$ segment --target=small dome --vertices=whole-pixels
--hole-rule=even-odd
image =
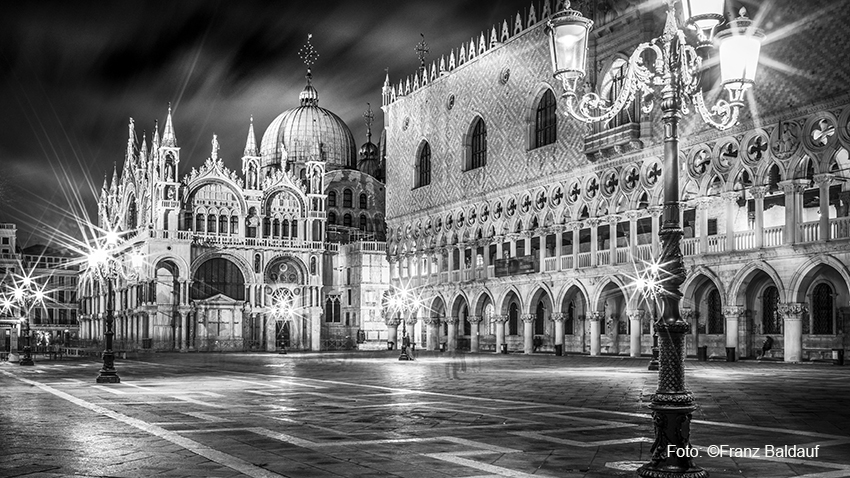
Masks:
[[[379,150],[377,146],[371,142],[367,142],[360,147],[359,153],[359,157],[360,161],[372,159],[378,159],[379,155]]]

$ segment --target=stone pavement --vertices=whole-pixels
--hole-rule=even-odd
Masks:
[[[397,352],[352,352],[348,353],[232,354],[151,354],[116,362],[123,383],[99,386],[94,380],[100,365],[93,359],[37,360],[33,368],[3,362],[0,371],[0,477],[148,477],[378,477],[588,477],[631,476],[636,467],[647,461],[653,436],[646,404],[656,385],[656,373],[645,370],[648,360],[612,357],[424,353],[414,362],[397,362]],[[694,414],[692,441],[700,455],[695,461],[714,477],[850,477],[850,368],[821,363],[792,365],[776,362],[699,362],[687,360],[687,379],[700,407]],[[786,458],[765,456],[767,445],[819,450],[816,458]],[[760,450],[757,457],[731,456],[727,448],[720,457],[711,445]]]

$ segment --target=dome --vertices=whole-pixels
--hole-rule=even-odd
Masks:
[[[361,146],[359,152],[359,156],[360,160],[378,159],[379,155],[379,151],[377,146],[371,142],[367,142]]]
[[[330,167],[345,168],[356,168],[356,146],[352,133],[342,119],[330,111],[318,106],[318,93],[312,85],[308,73],[308,83],[299,96],[301,106],[285,111],[273,120],[263,135],[260,150],[263,168],[281,165],[282,161],[307,161],[316,156],[321,144],[321,157]]]

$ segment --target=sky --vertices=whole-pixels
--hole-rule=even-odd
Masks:
[[[419,0],[230,2],[214,1],[104,1],[4,1],[0,9],[0,221],[17,223],[19,247],[48,242],[56,229],[70,234],[77,230],[76,217],[93,216],[104,177],[123,164],[129,118],[133,117],[138,135],[146,130],[150,140],[155,119],[163,126],[170,101],[173,109],[174,128],[181,151],[180,177],[209,157],[212,134],[217,134],[226,167],[239,171],[250,119],[253,115],[258,143],[268,124],[280,113],[298,105],[297,95],[305,86],[305,66],[298,54],[309,33],[318,56],[312,70],[321,105],[339,115],[350,127],[358,144],[366,141],[366,128],[362,116],[370,102],[375,114],[373,143],[382,131],[381,90],[387,67],[393,83],[414,72],[419,62],[414,49],[423,34],[432,60],[529,7],[531,0]]]

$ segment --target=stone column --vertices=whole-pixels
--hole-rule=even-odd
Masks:
[[[404,319],[406,323],[407,327],[407,333],[410,338],[411,345],[418,343],[416,331],[416,326],[419,319],[417,318],[415,310],[410,316]]]
[[[572,238],[573,236],[572,245],[573,268],[578,270],[579,266],[580,240],[580,231],[583,224],[579,221],[574,221],[569,224],[572,229]]]
[[[565,321],[567,316],[566,313],[561,312],[557,312],[552,314],[551,319],[554,323],[554,345],[564,345],[564,337],[565,333],[564,328]]]
[[[800,228],[798,222],[799,216],[797,212],[797,196],[800,188],[796,180],[787,180],[779,183],[779,185],[785,193],[785,217],[784,244],[796,244],[799,240],[799,232]]]
[[[696,201],[696,221],[695,236],[697,236],[699,241],[699,254],[706,254],[708,251],[708,210],[710,207],[712,202],[712,198],[701,198]]]
[[[622,216],[612,214],[608,216],[609,230],[609,243],[610,255],[609,264],[613,265],[617,263],[617,226]]]
[[[604,319],[604,313],[596,311],[597,312],[591,312],[588,318],[590,321],[590,356],[596,356],[600,355],[601,347],[601,324]]]
[[[819,206],[820,210],[819,227],[819,242],[825,242],[831,239],[830,230],[829,203],[829,188],[834,177],[834,174],[818,174],[813,176],[813,181],[819,188]]]
[[[523,322],[524,331],[523,329],[524,338],[524,353],[529,354],[533,353],[534,323],[536,316],[533,314],[524,314],[520,317]]]
[[[652,244],[652,259],[655,260],[660,256],[660,246],[659,237],[660,227],[658,219],[660,218],[663,212],[663,207],[659,206],[654,206],[647,208],[651,215],[651,226],[652,234],[651,232]]]
[[[478,353],[480,350],[480,324],[483,318],[480,316],[468,316],[467,319],[471,324],[470,347],[470,353]]]
[[[768,191],[768,186],[755,186],[750,189],[751,196],[753,196],[755,209],[754,214],[754,234],[755,248],[760,248],[764,247],[764,199]]]
[[[696,316],[691,308],[682,308],[680,311],[680,316],[683,321],[690,325],[690,330],[692,334],[692,347],[688,345],[688,336],[685,337],[685,356],[687,357],[690,349],[693,349],[694,356],[699,345],[699,331]]]
[[[276,351],[276,321],[271,315],[267,314],[262,314],[263,320],[265,324],[266,328],[266,350],[271,352]]]
[[[739,349],[739,324],[744,312],[744,307],[740,306],[728,306],[723,308],[723,313],[725,318],[726,332],[726,348],[734,348],[738,357],[741,356]]]
[[[726,205],[726,252],[731,252],[736,250],[735,231],[734,225],[735,211],[737,208],[737,201],[740,196],[740,192],[735,191],[731,192],[725,192],[720,194]]]
[[[495,315],[490,319],[495,322],[496,326],[496,348],[495,352],[500,354],[502,346],[505,344],[505,325],[508,320],[508,316],[504,315]]]
[[[639,211],[633,210],[625,212],[625,214],[629,221],[629,252],[630,260],[637,263],[638,259],[638,255],[637,248],[638,244],[637,227],[637,222],[639,215]]]
[[[807,308],[806,303],[791,302],[779,304],[779,312],[782,316],[784,320],[784,362],[800,362],[802,359],[802,320]]]
[[[439,346],[439,337],[438,335],[439,331],[440,317],[427,317],[423,320],[427,326],[427,339],[426,346],[427,350],[438,350]]]
[[[600,220],[596,218],[589,218],[585,222],[590,229],[590,263],[591,267],[595,267],[598,263],[597,257],[598,245],[598,227]]]
[[[448,325],[447,350],[451,352],[456,351],[457,347],[457,328],[459,321],[459,317],[453,316],[446,319]]]
[[[398,348],[399,341],[398,340],[398,327],[402,320],[400,317],[392,317],[386,319],[385,322],[387,326],[388,336],[388,343],[392,343],[393,345],[392,349],[394,350]]]
[[[643,309],[631,309],[627,311],[627,316],[630,322],[630,357],[641,357],[641,323],[644,313]]]
[[[560,270],[560,257],[562,253],[561,249],[563,240],[563,232],[564,230],[562,225],[558,225],[555,231],[555,240],[554,257],[558,258],[556,262],[556,270]]]
[[[181,322],[180,326],[179,339],[179,348],[180,352],[188,352],[188,312],[179,312]]]

